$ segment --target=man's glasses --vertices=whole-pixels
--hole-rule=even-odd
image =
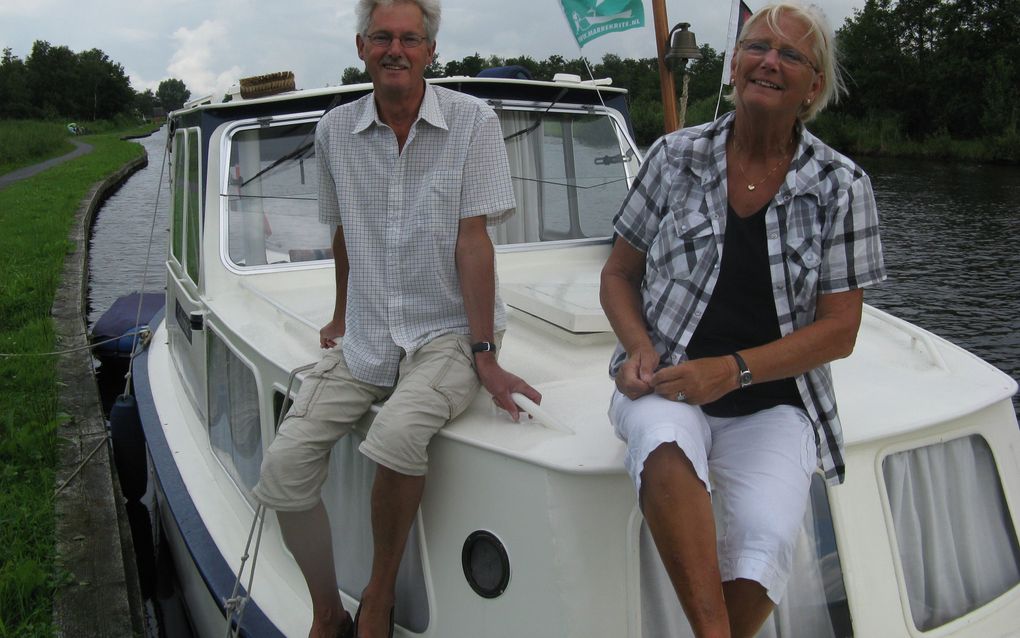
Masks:
[[[374,46],[381,48],[390,46],[395,38],[392,34],[384,32],[375,32],[377,33],[367,34],[363,37]],[[426,42],[428,38],[424,36],[413,34],[406,34],[397,38],[403,48],[416,48]]]
[[[788,66],[804,65],[809,67],[816,72],[818,71],[817,67],[802,53],[794,48],[786,47],[773,47],[767,42],[759,40],[742,41],[739,45],[742,51],[752,57],[759,58],[766,56],[773,48],[777,51],[780,62]]]

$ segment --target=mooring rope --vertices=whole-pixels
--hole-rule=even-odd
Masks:
[[[254,516],[235,581],[231,596],[225,600],[225,637],[234,638],[239,635],[247,603],[250,600],[265,519],[265,507],[260,503],[254,512]],[[290,373],[285,395],[286,399],[277,416],[276,430],[278,432],[288,408],[286,403],[289,399],[297,374],[312,368],[317,364],[312,363],[295,368]],[[245,594],[240,594],[241,582],[244,576],[245,565],[250,556],[252,561],[248,577],[248,583]],[[258,531],[256,538],[254,553],[250,555],[249,552],[256,527]],[[236,625],[233,621],[236,613]]]
[[[158,215],[160,194],[172,140],[173,130],[167,123],[167,137],[164,145],[159,178],[157,182],[157,189],[154,204],[149,236],[141,281],[141,285],[136,313],[136,318],[134,324],[136,328],[132,340],[131,355],[128,365],[128,369],[125,375],[125,386],[124,395],[129,394],[135,354],[137,349],[139,332],[138,328],[142,311],[146,281],[154,236],[154,232]],[[148,339],[145,339],[144,345],[148,345]]]

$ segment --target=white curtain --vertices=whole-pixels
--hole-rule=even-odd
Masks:
[[[543,175],[541,147],[545,128],[540,124],[534,131],[514,137],[506,145],[516,202],[516,213],[504,222],[495,227],[492,240],[497,244],[510,244],[540,241],[541,217],[541,185],[537,180]],[[534,112],[500,110],[499,114],[504,136],[508,136],[528,128],[535,118],[541,117],[540,113]]]
[[[882,463],[913,620],[919,629],[926,630],[939,626],[959,617],[997,597],[1020,582],[1020,554],[1014,529],[1003,495],[995,462],[987,442],[975,435],[892,455]]]

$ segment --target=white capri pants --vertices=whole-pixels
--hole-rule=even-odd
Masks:
[[[741,578],[759,582],[767,591],[770,599],[778,604],[785,590],[792,564],[795,546],[806,508],[812,476],[817,466],[817,452],[812,424],[804,409],[783,405],[745,416],[728,418],[707,416],[700,408],[652,394],[632,400],[615,390],[610,403],[609,416],[617,436],[627,444],[626,467],[640,496],[641,478],[646,458],[662,444],[675,443],[692,463],[698,477],[714,499],[719,498],[721,508],[717,508],[717,546],[720,570],[724,582]]]

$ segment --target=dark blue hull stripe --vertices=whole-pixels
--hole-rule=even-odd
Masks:
[[[225,616],[225,601],[233,592],[236,576],[214,543],[187,490],[166,440],[154,402],[147,368],[148,350],[136,357],[132,375],[136,397],[146,441],[156,474],[165,496],[165,502],[184,540],[192,560],[204,581],[210,595]],[[249,600],[246,606],[240,635],[262,638],[280,637],[284,635],[265,615],[253,601]],[[151,319],[150,326],[156,327],[163,319],[165,310],[161,310]],[[246,593],[242,586],[241,595]]]

